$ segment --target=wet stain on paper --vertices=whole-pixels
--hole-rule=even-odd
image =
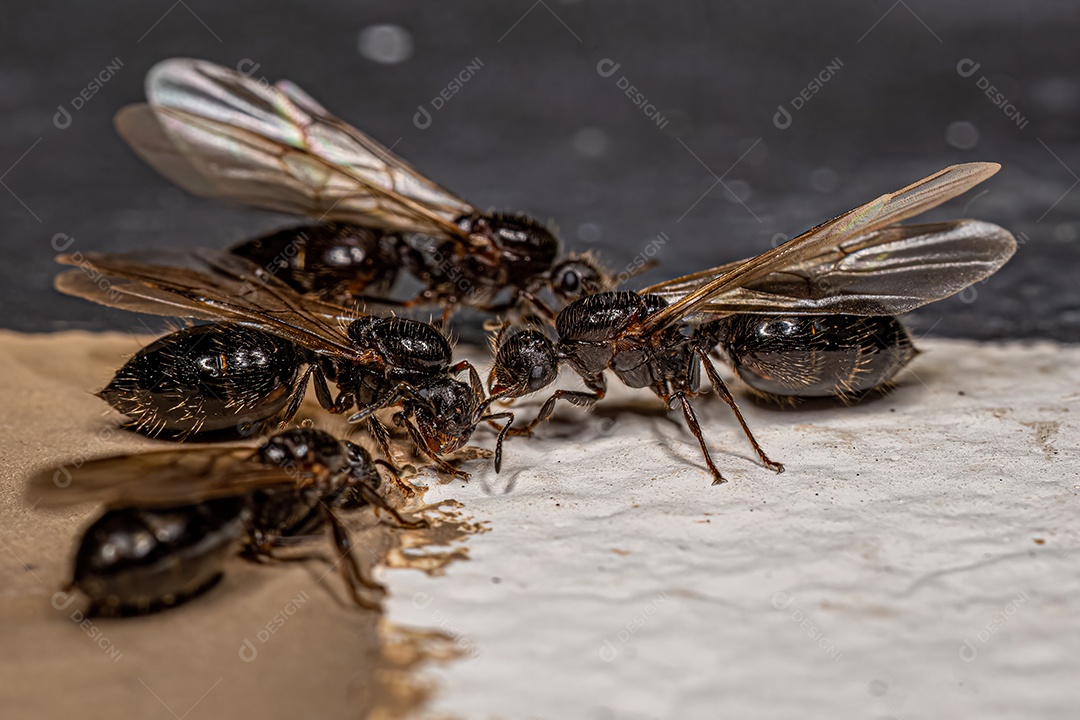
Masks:
[[[1051,440],[1056,436],[1060,428],[1060,423],[1056,421],[1035,421],[1031,422],[1022,422],[1023,425],[1034,430],[1035,438],[1036,443],[1049,460],[1058,452],[1051,443]]]

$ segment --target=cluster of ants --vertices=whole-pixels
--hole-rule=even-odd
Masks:
[[[1010,232],[974,219],[905,226],[897,224],[966,191],[999,170],[993,162],[954,165],[830,220],[760,255],[633,291],[616,289],[613,276],[589,255],[562,255],[557,237],[544,225],[522,215],[485,213],[426,178],[378,143],[339,119],[290,82],[270,84],[204,61],[173,58],[154,67],[147,78],[148,102],[121,109],[115,125],[136,153],[173,182],[195,194],[303,216],[315,221],[219,250],[61,256],[59,262],[79,266],[57,276],[56,287],[65,293],[126,310],[200,321],[163,337],[134,355],[99,395],[142,432],[185,440],[243,428],[271,432],[293,420],[310,384],[321,407],[367,429],[386,459],[374,460],[362,447],[306,427],[277,433],[255,452],[235,448],[168,450],[86,463],[71,487],[56,489],[45,473],[34,482],[40,497],[56,502],[105,501],[109,511],[83,536],[72,585],[89,596],[95,612],[123,614],[174,604],[211,584],[238,543],[257,557],[273,557],[275,547],[329,525],[355,602],[371,606],[357,586],[379,589],[356,565],[338,510],[366,505],[384,508],[406,525],[379,492],[378,466],[397,474],[390,445],[395,427],[441,472],[465,480],[469,474],[447,461],[485,423],[498,430],[493,463],[500,470],[507,437],[530,434],[551,415],[559,399],[586,409],[605,397],[607,370],[630,388],[649,388],[669,409],[680,410],[716,483],[723,482],[690,401],[702,392],[702,373],[732,411],[763,465],[782,472],[756,441],[712,359],[724,356],[754,393],[779,398],[836,396],[851,399],[886,386],[917,352],[897,315],[958,292],[994,273],[1016,250]],[[443,327],[463,306],[497,318],[488,383],[468,360],[455,360]],[[518,425],[508,403],[552,386],[565,365],[580,377],[585,389],[555,389],[532,420]],[[408,274],[424,288],[412,299],[395,299],[397,280]],[[415,307],[441,309],[442,321],[434,324],[403,316]]]

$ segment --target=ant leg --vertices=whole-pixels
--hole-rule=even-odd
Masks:
[[[384,395],[359,410],[346,420],[350,423],[357,423],[369,419],[377,411],[398,403],[407,398],[426,404],[427,399],[423,397],[418,389],[409,383],[401,382]]]
[[[359,410],[348,418],[347,422],[351,424],[357,423],[373,418],[375,412],[393,404],[400,399],[400,393],[395,390],[372,402]]]
[[[287,424],[291,421],[299,410],[306,393],[309,377],[311,377],[315,370],[315,366],[309,364],[307,369],[300,378],[290,397],[285,409],[279,416],[280,418],[278,426],[279,431],[285,428]]]
[[[316,536],[283,536],[275,532],[267,532],[257,529],[251,529],[240,554],[252,562],[261,563],[304,563],[312,561],[317,561],[332,565],[333,561],[325,554],[317,552],[309,552],[302,554],[281,555],[276,552],[280,549],[305,542]]]
[[[764,465],[778,473],[784,472],[783,464],[773,461],[769,458],[756,440],[744,419],[734,399],[727,386],[707,356],[700,356],[706,372],[715,391],[730,407],[755,451]]]
[[[324,409],[330,410],[337,407],[324,375],[321,370],[314,373],[314,387],[317,400]],[[309,369],[309,374],[314,366],[313,364]],[[340,395],[344,395],[343,391]]]
[[[341,390],[336,400],[333,397],[323,371],[310,365],[308,373],[312,375],[317,400],[322,408],[333,414],[341,414],[350,409],[355,403],[355,397],[351,391]],[[306,378],[303,383],[306,385]]]
[[[332,414],[341,414],[352,408],[356,401],[352,391],[340,390],[337,399],[333,398],[329,386],[321,369],[316,369],[313,374],[313,381],[317,400],[322,407]]]
[[[468,481],[470,476],[467,472],[457,469],[429,449],[418,428],[402,413],[398,413],[395,417],[395,421],[404,426],[419,451],[433,462],[439,470],[457,479]]]
[[[497,473],[501,471],[502,457],[502,452],[504,441],[514,421],[514,413],[507,411],[497,413],[488,415],[483,418],[493,427],[499,427],[499,433],[496,445],[494,461],[494,466]],[[494,421],[500,419],[506,419],[504,425],[500,427]]]
[[[340,571],[349,593],[355,604],[366,609],[381,610],[379,604],[362,597],[357,590],[357,583],[385,595],[386,589],[381,584],[370,578],[361,570],[353,552],[348,532],[345,527],[333,512],[327,511],[326,515],[336,549],[340,553],[339,564]]]
[[[538,425],[548,420],[553,413],[555,405],[559,399],[563,399],[578,407],[589,408],[604,396],[602,391],[593,393],[580,391],[557,390],[544,404],[535,418],[525,426],[509,429],[509,436],[530,436]]]
[[[408,529],[419,529],[429,527],[429,523],[424,519],[416,520],[408,520],[387,502],[383,497],[373,490],[365,486],[360,486],[359,491],[364,500],[374,507],[376,511],[380,509],[385,511],[393,517],[400,527]]]
[[[332,561],[327,555],[313,552],[300,555],[291,555],[283,556],[278,554],[275,550],[278,545],[265,548],[259,548],[249,547],[247,550],[248,559],[258,563],[279,563],[283,564],[296,562],[303,563],[314,561],[322,562],[331,565]],[[287,543],[280,543],[281,546]]]
[[[376,464],[384,466],[391,474],[392,481],[409,497],[417,496],[418,491],[400,478],[401,470],[394,461],[394,456],[391,450],[389,432],[386,426],[373,414],[367,421],[369,430],[380,446],[386,460],[375,460]]]
[[[523,290],[519,292],[519,296],[525,300],[530,304],[552,325],[554,325],[557,313],[543,301],[530,292]]]
[[[373,415],[367,419],[369,433],[375,438],[395,475],[399,474],[400,470],[393,462],[393,457],[389,442],[389,433],[387,429],[377,417]]]
[[[473,391],[477,394],[478,397],[483,398],[485,394],[485,389],[478,372],[471,362],[466,360],[459,362],[448,369],[449,373],[455,375],[466,369],[469,371],[469,381]]]
[[[385,593],[385,588],[363,575],[356,564],[352,554],[347,531],[331,513],[327,513],[327,522],[331,526],[333,539],[341,557],[336,561],[324,554],[318,553],[306,553],[302,555],[279,555],[275,550],[285,543],[283,538],[268,538],[256,533],[242,553],[250,560],[257,563],[306,563],[314,560],[324,563],[332,567],[339,564],[340,571],[351,598],[357,606],[374,611],[381,611],[379,604],[360,596],[356,589],[358,583]],[[347,558],[349,562],[341,562]]]
[[[689,428],[698,441],[707,465],[713,477],[713,483],[714,485],[726,482],[719,470],[712,459],[695,412],[686,396],[680,393],[676,396],[681,404],[685,420]]]

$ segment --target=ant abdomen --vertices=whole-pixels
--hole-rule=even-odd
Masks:
[[[212,586],[223,575],[225,559],[235,553],[245,531],[246,500],[240,496],[172,508],[124,508],[108,510],[86,531],[76,555],[71,588],[81,590],[90,600],[89,615],[119,615],[142,614],[178,604]]]
[[[742,380],[755,390],[766,395],[785,397],[821,397],[838,396],[850,399],[888,384],[892,379],[917,353],[905,328],[894,316],[823,315],[766,316],[745,314],[732,316],[705,327],[705,333],[716,332],[720,343]]]
[[[494,213],[489,215],[475,214],[458,218],[456,224],[469,234],[484,237],[498,250],[502,258],[501,271],[505,273],[508,284],[524,288],[533,278],[550,270],[558,255],[560,248],[560,242],[545,225],[524,215],[500,213]]]
[[[223,323],[191,327],[166,335],[138,352],[118,371],[113,379],[98,395],[118,411],[128,416],[132,425],[141,431],[153,434],[164,432],[181,436],[232,429],[266,420],[285,408],[295,387],[300,366],[305,360],[296,346],[285,339],[247,327]]]
[[[316,294],[347,304],[354,296],[366,293],[382,295],[391,289],[397,276],[400,236],[377,229],[341,222],[328,222],[288,228],[238,244],[230,249],[232,253],[249,259],[299,292]]]

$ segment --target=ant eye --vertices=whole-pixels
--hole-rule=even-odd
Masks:
[[[568,272],[563,278],[562,283],[563,289],[567,292],[576,292],[580,286],[580,278],[576,272]]]

